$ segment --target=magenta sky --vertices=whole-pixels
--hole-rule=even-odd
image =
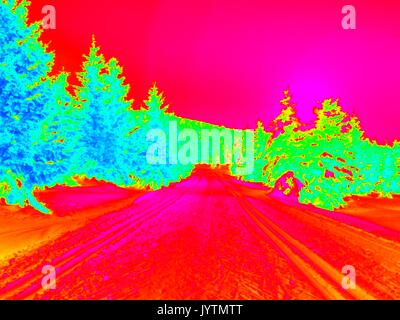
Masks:
[[[258,118],[269,122],[278,112],[278,102],[283,89],[289,86],[304,121],[310,120],[313,106],[324,97],[340,97],[344,110],[357,112],[369,136],[378,138],[383,142],[400,136],[399,122],[400,116],[399,94],[400,90],[400,1],[341,1],[335,0],[313,1],[292,1],[240,0],[220,1],[148,0],[144,1],[126,0],[103,1],[99,0],[33,0],[32,12],[34,16],[39,17],[42,4],[54,4],[57,10],[57,31],[46,31],[45,39],[53,41],[51,47],[56,50],[58,66],[64,65],[68,71],[79,71],[82,53],[87,52],[92,32],[96,35],[98,42],[108,56],[115,56],[121,61],[137,101],[143,97],[148,86],[155,80],[165,92],[172,109],[179,115],[191,118],[234,127],[252,127]],[[341,7],[347,4],[355,5],[357,12],[357,31],[346,31],[341,28]]]

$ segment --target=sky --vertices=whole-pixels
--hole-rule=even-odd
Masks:
[[[80,71],[83,55],[88,52],[93,33],[107,58],[116,57],[122,65],[138,107],[154,80],[164,92],[171,111],[180,116],[236,128],[253,128],[258,120],[269,122],[280,112],[279,102],[284,89],[290,88],[301,118],[305,123],[313,120],[313,108],[325,98],[339,98],[344,110],[358,115],[368,136],[384,143],[400,137],[400,58],[400,1],[376,0],[363,1],[355,0],[341,1],[337,0],[311,1],[286,0],[278,1],[256,0],[197,1],[183,0],[115,0],[111,1],[93,0],[32,0],[31,19],[42,19],[41,8],[45,5],[55,5],[57,24],[56,30],[45,30],[43,40],[50,43],[50,49],[56,51],[56,68],[74,72]],[[344,30],[341,25],[343,5],[352,4],[356,8],[357,30]]]

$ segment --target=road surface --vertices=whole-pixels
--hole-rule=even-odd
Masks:
[[[285,204],[271,197],[261,188],[238,182],[226,175],[209,171],[199,171],[187,180],[168,188],[145,194],[123,209],[96,218],[82,228],[69,232],[39,248],[19,256],[0,265],[0,299],[387,299],[400,298],[400,237],[397,233],[370,223],[338,213],[319,211],[305,207]],[[54,266],[56,273],[56,289],[44,290],[42,286],[42,268],[46,265]],[[342,283],[349,283],[342,270],[346,266],[355,270],[355,289],[344,289]]]

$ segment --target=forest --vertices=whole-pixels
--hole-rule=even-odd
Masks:
[[[0,8],[0,199],[8,205],[31,206],[44,213],[51,212],[34,197],[35,190],[53,187],[57,185],[76,186],[80,177],[110,182],[121,187],[157,189],[190,176],[196,164],[190,163],[149,163],[146,154],[153,142],[147,139],[148,132],[153,129],[160,129],[168,134],[170,121],[176,122],[180,130],[222,129],[222,126],[182,118],[169,111],[164,95],[155,84],[148,90],[148,95],[140,105],[129,99],[130,85],[126,83],[122,67],[116,58],[105,58],[94,37],[88,54],[83,57],[82,70],[76,75],[79,85],[72,85],[69,81],[71,75],[66,71],[57,72],[53,70],[55,54],[40,39],[42,29],[40,23],[28,24],[28,8],[26,2],[1,1]],[[237,175],[238,179],[261,183],[280,190],[286,195],[295,195],[300,202],[331,210],[345,205],[346,197],[353,195],[376,195],[388,198],[400,193],[400,142],[395,140],[391,145],[381,145],[366,136],[356,115],[349,115],[343,111],[337,100],[328,99],[315,109],[315,121],[311,124],[302,124],[296,114],[296,107],[291,98],[289,91],[285,89],[281,112],[270,124],[257,123],[254,138],[254,171],[245,175]],[[241,165],[239,159],[230,166],[233,175]]]

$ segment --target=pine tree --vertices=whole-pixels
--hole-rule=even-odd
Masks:
[[[132,156],[127,153],[128,136],[133,126],[131,106],[132,101],[128,100],[129,85],[124,84],[125,79],[122,75],[122,69],[115,58],[110,59],[107,63],[93,36],[89,56],[84,56],[83,71],[77,75],[81,85],[76,87],[77,104],[79,104],[81,120],[78,145],[81,153],[81,173],[90,178],[109,181],[119,185],[129,184],[127,157]]]
[[[268,163],[268,160],[266,159],[266,155],[269,141],[271,140],[272,134],[266,131],[262,122],[258,121],[254,136],[254,142],[255,158],[254,169],[253,173],[250,177],[246,177],[254,181],[261,181],[265,180],[264,169]]]
[[[76,162],[80,157],[79,150],[77,150],[77,135],[79,122],[78,115],[78,110],[75,105],[75,101],[67,89],[69,85],[68,80],[69,73],[62,72],[57,76],[53,77],[49,85],[50,96],[45,108],[47,116],[42,122],[39,128],[42,134],[39,145],[40,153],[36,162],[37,167],[41,166],[41,171],[45,177],[42,186],[52,186],[56,184],[67,184],[74,183],[72,179],[75,171]]]
[[[157,118],[162,114],[163,114],[168,110],[169,106],[170,105],[164,105],[165,100],[164,93],[159,91],[158,87],[157,87],[156,83],[153,83],[153,85],[149,90],[148,95],[148,99],[144,101],[144,103],[152,119]]]
[[[316,127],[316,134],[320,136],[321,139],[330,139],[336,137],[341,137],[346,128],[349,124],[350,118],[342,109],[338,102],[338,100],[332,101],[332,99],[327,99],[322,102],[320,107],[314,109],[314,113],[316,114],[315,129]]]
[[[271,127],[273,138],[266,151],[265,158],[267,164],[264,169],[263,175],[265,174],[267,182],[272,187],[280,177],[289,171],[294,169],[294,164],[299,156],[299,147],[304,136],[304,132],[300,130],[302,125],[296,113],[296,107],[288,90],[283,90],[284,98],[280,101],[282,108],[281,112],[273,121]]]
[[[131,153],[135,155],[131,164],[131,175],[135,177],[142,185],[147,185],[153,188],[158,188],[162,186],[167,185],[169,180],[168,176],[170,172],[170,167],[167,163],[163,164],[158,164],[148,163],[147,153],[153,142],[148,140],[148,133],[154,129],[159,129],[163,131],[168,141],[168,120],[170,119],[165,112],[168,108],[168,105],[164,105],[165,99],[163,92],[160,92],[155,82],[149,90],[147,100],[142,101],[144,105],[140,112],[139,120],[141,123],[140,127],[131,137]],[[168,153],[166,148],[161,156],[166,158]]]
[[[257,122],[257,127],[255,131],[255,146],[256,153],[255,158],[257,159],[261,159],[264,155],[266,150],[267,144],[270,138],[271,134],[266,132],[263,124],[261,120]]]
[[[132,156],[131,167],[131,175],[140,185],[149,186],[154,189],[167,185],[189,175],[193,168],[192,165],[171,164],[167,162],[158,164],[148,162],[148,152],[149,148],[155,141],[148,141],[148,134],[150,130],[157,129],[162,130],[167,142],[169,141],[169,125],[170,121],[174,121],[178,123],[179,121],[172,113],[165,113],[169,106],[165,104],[165,98],[163,92],[160,92],[155,83],[148,92],[147,100],[144,100],[144,106],[140,111],[136,111],[137,117],[138,128],[130,137],[130,148]],[[162,158],[168,159],[168,142],[167,145],[161,150],[162,154],[158,155]]]
[[[289,135],[292,135],[294,131],[300,127],[301,123],[297,116],[296,111],[295,104],[292,100],[289,90],[283,90],[284,98],[280,102],[282,108],[280,114],[276,117],[272,123],[272,130],[274,133],[274,138],[281,134],[285,133]]]
[[[37,127],[46,116],[43,106],[47,103],[48,92],[47,75],[52,68],[53,60],[53,54],[46,52],[47,48],[39,40],[41,32],[40,23],[28,24],[27,19],[29,1],[3,0],[0,4],[0,135],[0,181],[5,181],[4,185],[6,190],[2,192],[1,196],[6,198],[7,203],[23,205],[29,204],[41,211],[48,213],[50,211],[33,197],[33,191],[42,181],[43,176],[36,166],[36,161],[38,150],[37,146],[41,135]]]
[[[300,194],[300,200],[304,203],[311,203],[319,207],[327,209],[337,208],[345,204],[344,198],[352,193],[361,179],[354,152],[359,139],[362,134],[360,130],[358,119],[355,117],[350,117],[347,113],[343,111],[337,100],[327,99],[322,102],[320,107],[313,109],[316,116],[315,125],[309,132],[308,139],[305,139],[304,150],[306,150],[304,163],[306,168],[303,172],[304,177],[304,187]]]

